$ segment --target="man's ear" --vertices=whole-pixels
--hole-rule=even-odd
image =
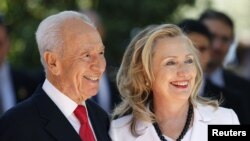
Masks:
[[[57,54],[53,52],[50,52],[46,51],[43,55],[45,63],[47,64],[48,72],[49,70],[52,74],[57,75],[59,75],[61,70],[60,68],[61,68],[60,66],[59,59]]]

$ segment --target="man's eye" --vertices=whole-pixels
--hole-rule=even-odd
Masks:
[[[104,52],[102,51],[98,54],[103,55],[104,55]]]
[[[85,57],[90,57],[90,54],[85,54]]]
[[[198,50],[202,53],[203,53],[209,50],[209,47],[201,46],[203,47],[199,47]]]

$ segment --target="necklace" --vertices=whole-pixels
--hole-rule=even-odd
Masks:
[[[181,140],[187,132],[189,128],[192,118],[193,114],[193,107],[191,103],[190,102],[187,116],[186,122],[182,131],[178,138],[177,137],[176,141],[181,141]],[[163,135],[161,131],[157,122],[154,122],[153,125],[161,141],[167,141],[165,137]]]

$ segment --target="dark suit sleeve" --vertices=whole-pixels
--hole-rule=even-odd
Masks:
[[[24,127],[25,126],[23,126],[19,123],[16,122],[16,120],[12,120],[14,119],[8,116],[5,116],[0,119],[0,141],[31,141],[25,132],[26,131]]]

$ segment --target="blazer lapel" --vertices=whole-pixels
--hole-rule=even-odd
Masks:
[[[157,134],[152,124],[153,123],[147,122],[138,121],[136,128],[136,129],[140,135],[134,140],[137,141],[160,141],[160,139]]]
[[[208,123],[210,123],[211,122],[213,118],[212,111],[213,109],[208,107],[204,107],[200,105],[198,105],[197,108],[194,108],[194,116],[193,127],[190,141],[207,141],[208,135]],[[138,127],[137,125],[136,130],[138,130],[141,135],[134,140],[137,141],[160,141],[160,140],[152,124],[151,123],[141,122],[142,121],[138,122]]]
[[[53,119],[49,121],[49,122],[45,128],[47,131],[59,141],[81,141],[80,137],[77,133],[73,128],[74,127],[70,127],[69,123],[65,123],[65,121],[60,119],[60,120]]]
[[[81,141],[80,137],[66,118],[63,114],[57,107],[53,102],[42,89],[40,86],[37,91],[37,95],[34,97],[36,101],[36,105],[42,119],[46,121],[44,125],[45,130],[47,130],[47,132],[59,141]]]
[[[208,124],[212,119],[212,113],[210,108],[205,108],[199,105],[198,104],[197,108],[194,108],[194,114],[193,127],[190,141],[207,141],[208,139]]]

